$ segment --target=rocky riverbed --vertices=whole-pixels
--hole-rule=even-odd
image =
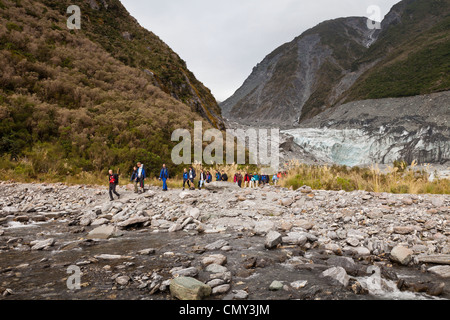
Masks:
[[[210,183],[205,189],[192,191],[170,190],[166,192],[152,187],[143,194],[134,194],[128,186],[118,187],[122,199],[110,202],[105,187],[83,186],[68,186],[61,184],[19,184],[2,182],[0,188],[0,299],[176,299],[174,279],[196,280],[208,289],[203,299],[450,299],[450,246],[449,239],[450,195],[396,195],[383,193],[310,190],[307,186],[295,191],[272,186],[255,189],[241,189],[230,183]],[[70,287],[75,270],[79,270],[79,289]]]

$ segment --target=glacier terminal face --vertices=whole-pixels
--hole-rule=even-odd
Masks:
[[[373,132],[369,132],[363,129],[341,129],[319,128],[301,128],[283,131],[282,133],[290,135],[294,137],[294,142],[301,147],[307,152],[312,154],[320,161],[342,165],[353,166],[367,165],[377,163],[385,164],[392,163],[396,160],[405,159],[409,161],[416,160],[421,163],[434,162],[438,159],[450,159],[450,143],[448,140],[428,139],[429,133],[426,129],[412,132],[404,131],[390,130],[384,127],[377,131]]]

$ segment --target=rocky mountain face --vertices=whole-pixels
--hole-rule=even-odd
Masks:
[[[367,28],[367,18],[350,17],[327,21],[307,31],[292,41],[276,49],[254,68],[253,72],[235,94],[221,104],[224,116],[235,121],[257,124],[273,124],[285,126],[292,126],[316,115],[331,107],[352,101],[393,97],[411,96],[441,91],[450,89],[448,75],[448,57],[449,39],[448,28],[450,7],[448,1],[405,0],[394,6],[381,24],[381,30]]]
[[[450,1],[404,0],[394,6],[384,19],[379,30],[368,28],[366,18],[343,18],[324,22],[304,33],[293,41],[278,48],[257,65],[249,77],[234,95],[221,104],[224,116],[232,121],[255,126],[262,125],[277,126],[291,130],[284,132],[293,136],[295,141],[302,149],[301,159],[314,158],[321,161],[350,165],[374,163],[389,163],[395,160],[444,163],[450,159],[450,147],[448,130],[450,98],[449,94],[450,80],[448,76],[450,44]]]

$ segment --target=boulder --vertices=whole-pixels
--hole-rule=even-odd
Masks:
[[[417,257],[417,261],[420,263],[424,263],[441,264],[450,265],[450,254],[435,254],[433,255],[421,255]]]
[[[226,263],[227,262],[227,258],[225,255],[221,254],[215,254],[206,257],[202,259],[202,264],[205,266],[207,266],[211,264],[215,264],[222,265]]]
[[[175,268],[169,271],[174,277],[182,276],[183,277],[193,277],[197,276],[199,272],[197,268],[193,267],[189,267],[191,268]]]
[[[228,269],[222,265],[216,264],[213,263],[213,264],[208,265],[205,270],[208,272],[216,274],[220,273],[224,273],[228,271]]]
[[[56,241],[52,238],[44,240],[37,240],[30,243],[32,245],[31,250],[41,250],[47,247],[48,247],[52,246],[55,242]]]
[[[214,250],[218,250],[227,245],[228,245],[228,242],[225,240],[221,239],[205,246],[205,249],[213,251]]]
[[[204,185],[204,189],[212,191],[237,191],[242,189],[237,185],[234,183],[227,182],[221,181],[213,181],[215,182],[207,183]]]
[[[101,226],[96,228],[89,232],[88,236],[87,234],[87,239],[93,240],[94,239],[98,239],[103,240],[111,238],[114,234],[116,230],[115,226],[103,225]]]
[[[271,231],[267,234],[265,242],[265,246],[267,249],[271,249],[282,243],[282,235],[279,233],[275,231]]]
[[[430,268],[429,267],[427,271],[437,275],[443,278],[450,278],[450,266],[446,265],[444,266],[435,266]]]
[[[343,285],[345,287],[347,287],[349,283],[350,279],[350,278],[347,274],[344,268],[340,267],[332,267],[332,268],[325,270],[322,274],[323,277],[327,277],[332,279]]]
[[[118,223],[118,227],[123,228],[129,228],[138,225],[142,224],[150,220],[150,218],[149,217],[139,216],[137,217],[132,217],[122,222]]]
[[[391,252],[390,255],[390,259],[395,262],[399,263],[403,265],[407,265],[411,260],[412,259],[413,251],[400,245],[394,247]]]
[[[180,277],[173,279],[170,283],[170,292],[172,296],[180,300],[201,300],[205,298],[210,296],[212,291],[211,287],[193,278],[187,277]]]

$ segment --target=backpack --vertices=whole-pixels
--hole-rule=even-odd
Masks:
[[[117,174],[112,175],[114,176],[115,184],[116,185],[120,184],[119,183],[119,175]]]

